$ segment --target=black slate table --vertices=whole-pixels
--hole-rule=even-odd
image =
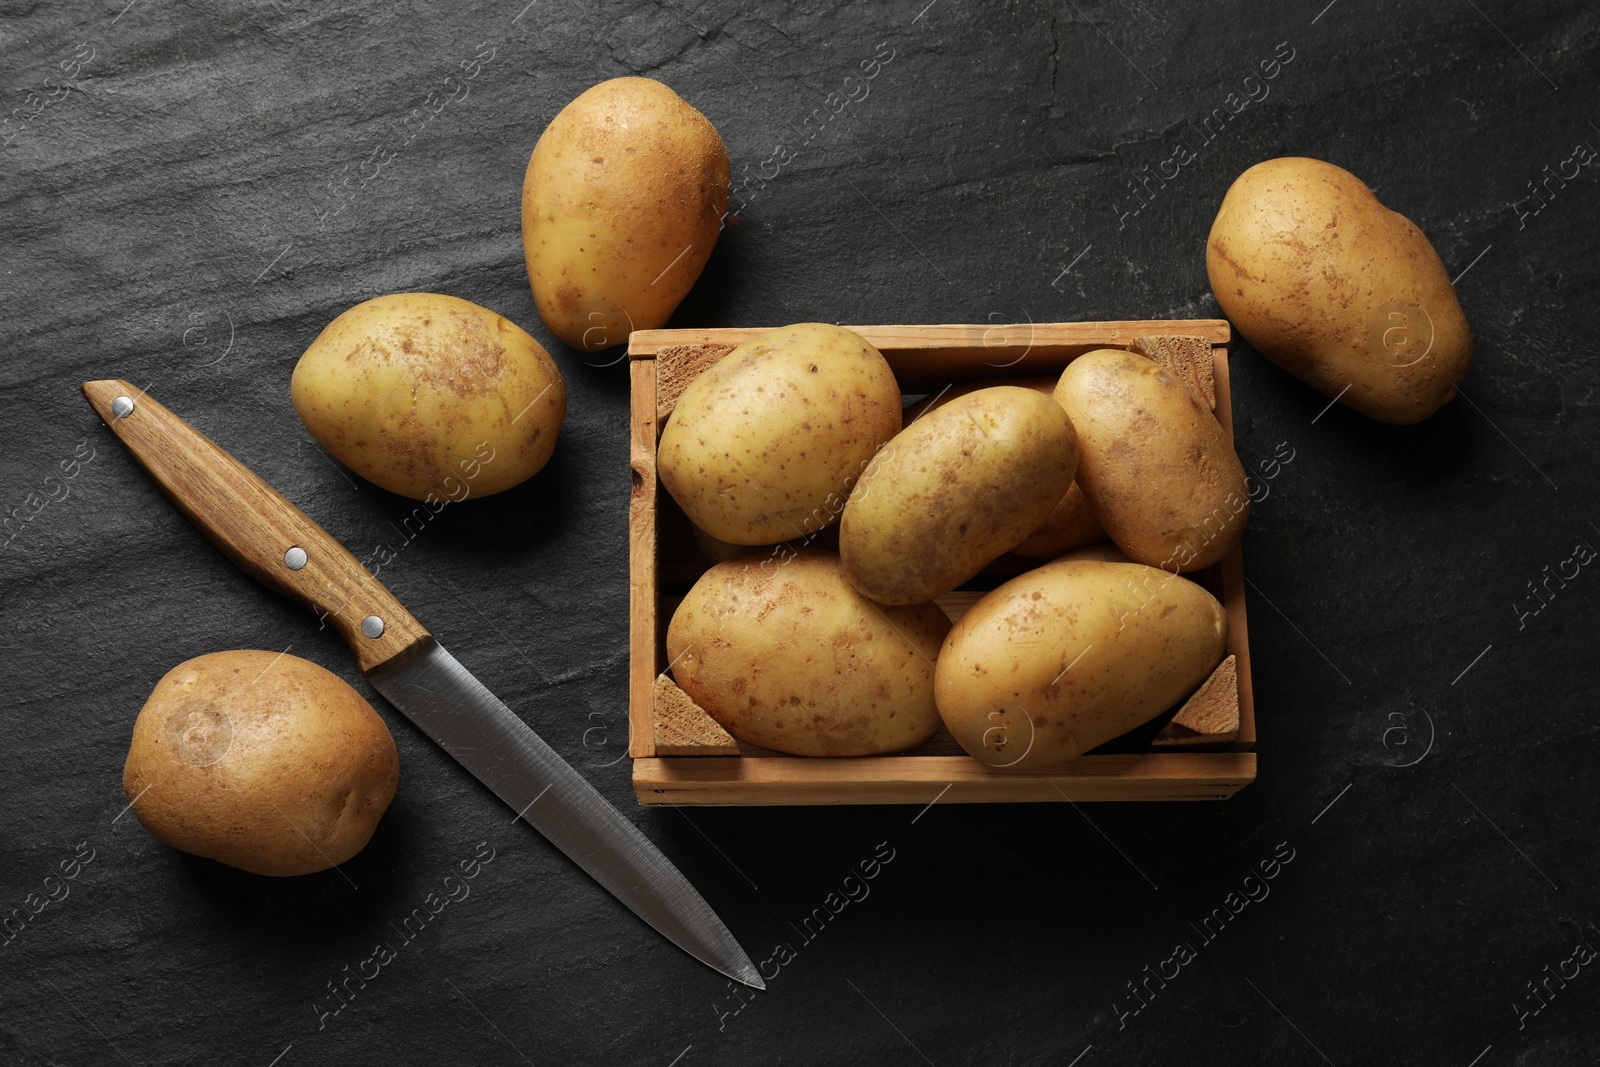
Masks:
[[[1596,651],[1600,572],[1568,561],[1600,544],[1597,467],[1600,164],[1570,164],[1580,145],[1600,148],[1600,12],[1592,4],[1455,0],[1429,5],[1102,0],[1001,6],[949,0],[854,7],[730,2],[433,4],[118,1],[0,7],[2,268],[0,616],[8,681],[0,727],[0,911],[53,897],[0,947],[0,1061],[9,1064],[1013,1064],[1589,1064],[1599,1060]],[[1245,535],[1261,777],[1228,803],[672,811],[635,807],[625,753],[627,377],[619,352],[585,356],[559,345],[538,320],[525,282],[517,204],[526,157],[549,118],[589,84],[633,72],[664,80],[712,119],[727,142],[744,205],[673,325],[1006,322],[1217,316],[1202,264],[1207,228],[1231,179],[1257,160],[1303,153],[1347,166],[1427,232],[1451,272],[1477,339],[1476,363],[1459,400],[1416,428],[1384,427],[1328,402],[1236,342],[1233,379],[1238,451],[1248,466],[1291,451]],[[367,689],[337,639],[232,567],[159,495],[78,395],[80,381],[125,377],[195,423],[363,555],[383,544],[398,554],[383,576],[402,600],[684,868],[758,960],[788,948],[767,993],[740,992],[644,928],[383,703],[402,757],[402,788],[369,847],[339,873],[269,881],[172,851],[128,817],[119,779],[133,718],[157,677],[185,658],[225,648],[291,649]],[[329,319],[358,300],[403,289],[455,293],[525,325],[557,356],[570,392],[569,416],[550,467],[520,489],[448,510],[410,541],[399,527],[408,505],[339,469],[301,428],[287,393],[294,360]],[[477,859],[469,896],[400,931],[446,873]],[[381,942],[394,956],[335,1014],[331,990]],[[878,857],[878,877],[818,921],[859,862]],[[812,115],[836,91],[857,97],[824,122]],[[844,81],[877,57],[867,91]]]

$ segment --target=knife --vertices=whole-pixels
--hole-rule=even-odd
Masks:
[[[766,987],[757,969],[717,915],[676,867],[624,816],[450,654],[346,548],[260,478],[187,423],[123,380],[85,382],[82,389],[90,404],[175,505],[229,558],[258,581],[317,612],[349,644],[365,677],[378,692],[560,850],[658,932],[716,971],[760,990]]]

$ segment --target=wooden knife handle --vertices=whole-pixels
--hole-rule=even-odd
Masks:
[[[365,672],[424,641],[430,635],[347,549],[254,473],[177,416],[124,380],[86,382],[81,386],[88,401],[170,499],[222,551],[255,579],[313,610],[345,639]],[[381,630],[366,619],[381,619]]]

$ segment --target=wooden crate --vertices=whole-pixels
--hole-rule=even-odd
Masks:
[[[1230,620],[1229,656],[1186,705],[1054,772],[1022,773],[995,770],[967,755],[944,730],[912,753],[882,757],[822,758],[788,756],[732,741],[664,678],[666,621],[695,578],[711,565],[693,544],[688,521],[657,480],[656,452],[661,427],[683,385],[729,347],[764,333],[764,329],[642,330],[630,336],[632,496],[630,510],[630,746],[635,791],[641,805],[726,805],[897,804],[1224,799],[1256,778],[1254,713],[1240,550],[1195,577],[1220,599]],[[1213,404],[1221,424],[1232,434],[1227,355],[1229,324],[1220,320],[1157,320],[1090,323],[850,327],[881,350],[907,395],[934,393],[954,382],[1058,374],[1073,358],[1097,347],[1135,347],[1172,364]],[[984,571],[989,576],[1021,573],[1043,562],[1006,556]],[[963,588],[938,601],[954,617],[982,594]]]

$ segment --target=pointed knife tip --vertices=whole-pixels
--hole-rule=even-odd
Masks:
[[[754,965],[747,960],[739,969],[739,973],[731,976],[750,987],[763,991],[767,988],[765,982]]]

